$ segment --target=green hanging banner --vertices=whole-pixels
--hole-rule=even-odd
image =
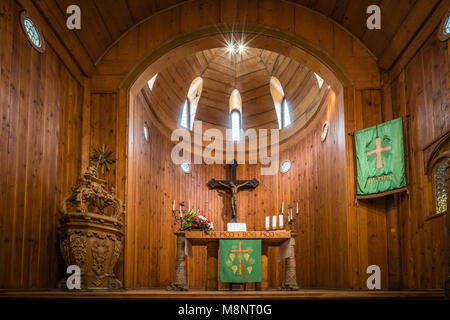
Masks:
[[[357,196],[363,196],[380,194],[381,197],[384,193],[397,190],[402,191],[406,186],[403,137],[403,129],[402,118],[398,118],[379,125],[362,130],[354,133],[357,173]]]
[[[261,240],[249,240],[237,239],[235,240],[220,240],[220,281],[223,282],[239,283],[252,282],[261,282]]]

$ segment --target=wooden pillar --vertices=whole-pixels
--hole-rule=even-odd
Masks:
[[[387,217],[388,239],[388,286],[389,290],[401,290],[401,267],[400,244],[399,225],[398,216],[399,212],[398,205],[399,194],[394,194],[387,197]]]
[[[186,291],[188,290],[187,279],[186,265],[185,250],[185,232],[174,232],[177,237],[177,252],[175,266],[175,275],[174,282],[166,290]]]
[[[261,281],[260,283],[256,283],[256,289],[260,291],[263,290],[267,290],[269,286],[268,279],[268,244],[263,241],[262,240],[261,249]]]
[[[209,241],[207,244],[207,276],[206,291],[214,291],[218,290],[218,241]]]
[[[449,202],[450,180],[450,167],[448,164],[447,168],[446,173],[447,180],[446,178],[447,190],[447,213],[446,217],[447,223],[447,243],[448,265],[447,278],[445,284],[445,298],[449,300],[450,300],[450,219],[449,212],[450,214],[449,206]]]
[[[295,241],[296,234],[292,232],[289,246],[290,246],[291,254],[287,259],[286,257],[285,272],[285,282],[282,284],[281,289],[284,290],[289,290],[294,291],[299,289],[297,282],[296,275]]]

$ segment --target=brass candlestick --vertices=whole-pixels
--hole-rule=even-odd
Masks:
[[[184,212],[187,210],[183,210],[184,206],[185,206],[184,202],[180,202],[179,205],[180,209],[177,210],[173,209],[172,210],[172,216],[174,219],[172,226],[176,226],[179,220],[180,226],[179,230],[181,231],[183,226],[183,220]]]

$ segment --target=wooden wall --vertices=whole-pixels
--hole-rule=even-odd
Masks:
[[[261,176],[259,165],[238,165],[237,176],[243,179],[257,178],[261,184],[255,191],[246,191],[239,194],[238,209],[240,221],[246,221],[248,230],[264,230],[264,216],[276,214],[279,210],[282,202],[294,204],[298,199],[300,208],[299,231],[297,243],[297,254],[298,282],[301,287],[352,288],[351,254],[360,252],[352,252],[353,235],[349,227],[349,218],[347,214],[345,139],[344,116],[342,98],[331,93],[320,115],[321,119],[312,132],[295,146],[280,153],[280,161],[288,159],[292,162],[292,169],[286,174],[279,173],[273,176]],[[227,178],[226,165],[193,165],[191,174],[185,174],[170,160],[171,142],[152,124],[155,120],[149,109],[145,98],[139,94],[130,113],[132,117],[130,124],[131,131],[128,173],[127,225],[125,251],[125,283],[128,288],[145,287],[165,287],[173,280],[176,238],[173,234],[171,211],[172,200],[190,202],[213,221],[218,230],[224,230],[230,218],[228,199],[214,190],[209,190],[206,184],[211,178],[222,179]],[[194,258],[188,258],[189,286],[204,289],[206,278],[206,248],[194,247]],[[277,263],[277,248],[269,250],[269,280],[271,286],[278,287],[284,279],[284,262]],[[386,242],[384,236],[367,242],[365,246],[371,246],[372,251],[360,253],[376,257],[377,249],[386,254]],[[361,233],[365,239],[371,238],[371,233],[387,233],[382,222],[370,229],[371,223],[377,223],[375,214],[370,216],[368,226]],[[324,143],[320,142],[321,126],[326,119],[330,125],[328,138]],[[149,144],[143,139],[143,122],[149,122],[151,135]],[[364,283],[367,277],[364,273],[359,280]],[[378,263],[385,265],[385,254]]]
[[[0,288],[53,288],[62,273],[59,263],[56,235],[58,201],[65,195],[76,180],[80,170],[81,107],[83,96],[82,86],[74,80],[49,43],[44,54],[37,53],[28,42],[20,26],[19,15],[20,9],[14,0],[2,0],[0,4],[0,110],[1,114],[0,123],[0,213]]]
[[[436,29],[412,59],[395,79],[390,80],[390,75],[386,75],[386,84],[383,94],[383,120],[388,120],[402,116],[406,117],[406,136],[405,153],[407,161],[407,176],[409,187],[409,194],[398,195],[395,200],[398,205],[398,212],[400,228],[401,272],[402,287],[406,289],[437,289],[442,288],[447,274],[447,223],[448,215],[425,221],[432,213],[433,209],[431,190],[431,181],[425,174],[422,150],[450,131],[449,111],[449,61],[450,53],[447,42],[439,42]]]

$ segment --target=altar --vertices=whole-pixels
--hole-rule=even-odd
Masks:
[[[186,254],[189,254],[189,246],[207,246],[207,271],[206,290],[211,291],[218,290],[218,273],[219,241],[222,239],[261,239],[261,282],[256,283],[256,290],[268,290],[268,248],[278,246],[283,253],[278,257],[286,259],[285,276],[285,280],[281,288],[283,290],[298,290],[296,278],[295,245],[295,240],[296,234],[285,230],[268,230],[266,231],[251,231],[241,232],[219,231],[211,231],[207,233],[200,231],[175,232],[177,239],[177,253],[175,265],[175,278],[173,283],[167,288],[170,290],[188,291],[186,263]]]

